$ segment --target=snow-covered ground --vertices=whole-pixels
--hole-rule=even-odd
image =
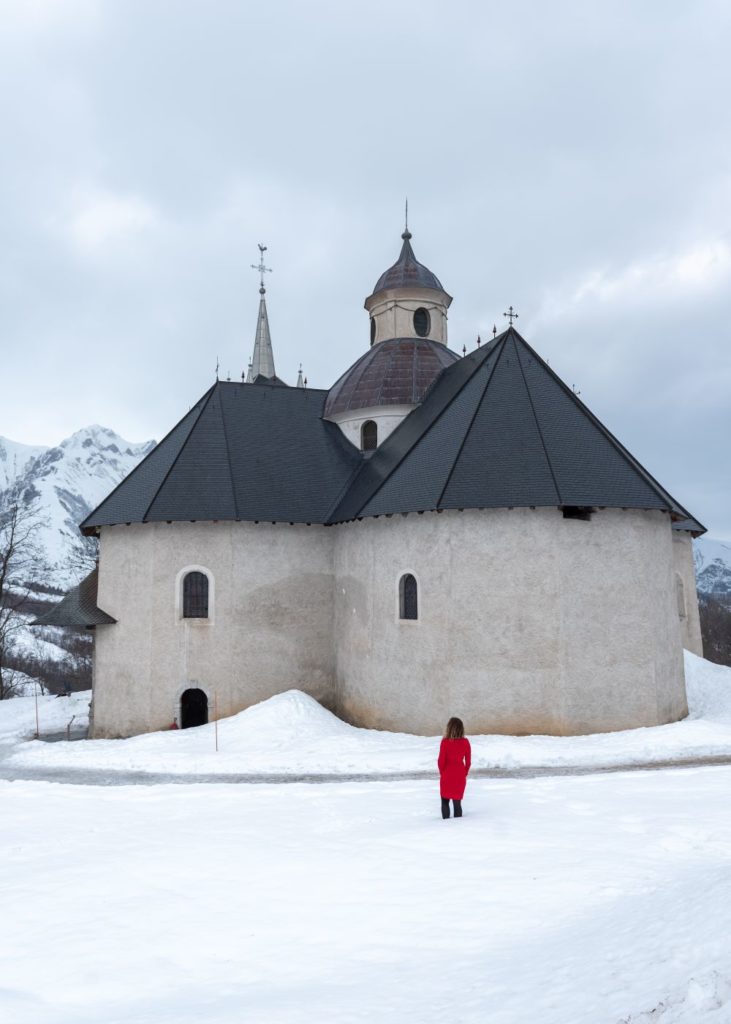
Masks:
[[[470,779],[462,819],[441,820],[436,780],[230,785],[85,786],[0,780],[0,1022],[10,1024],[357,1024],[731,1024],[731,766],[573,777]],[[28,741],[35,728],[35,701],[26,697],[0,702],[0,743],[18,764],[178,772],[379,772],[434,769],[437,739],[353,729],[301,693],[289,692],[219,723],[220,752],[213,751],[214,726],[125,740],[46,744]],[[687,656],[691,719],[674,725],[622,734],[575,738],[473,737],[478,766],[582,765],[648,761],[731,751],[731,671]],[[87,711],[89,694],[38,698],[41,732],[57,731]]]
[[[0,1019],[7,1024],[442,1024],[725,1024],[731,1019],[731,767],[566,778],[471,780],[462,819],[440,820],[436,784],[426,781],[228,786],[80,787],[28,782],[2,783],[0,977]]]
[[[33,702],[26,697],[0,704],[0,736],[14,734],[16,742],[8,763],[19,766],[182,773],[283,773],[358,774],[434,770],[438,741],[434,738],[359,729],[347,725],[300,691],[289,691],[218,723],[219,749],[216,753],[214,724],[185,731],[155,733],[125,740],[100,740],[61,745],[27,741],[35,730]],[[691,714],[686,720],[671,725],[581,737],[531,737],[471,736],[475,768],[606,767],[731,754],[731,670],[686,653],[686,677]],[[45,719],[47,712],[56,716],[59,700],[47,699],[40,711],[42,733],[59,727]],[[10,703],[14,712],[13,726],[2,724]],[[79,694],[74,698],[81,706],[90,696]]]

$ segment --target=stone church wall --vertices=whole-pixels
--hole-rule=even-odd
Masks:
[[[227,716],[276,693],[297,687],[331,707],[334,692],[332,622],[332,546],[330,532],[320,527],[222,522],[210,523],[137,524],[102,528],[98,603],[118,622],[96,630],[94,709],[94,736],[123,736],[166,728],[178,713],[180,695],[187,688],[203,688],[212,709],[215,693],[220,716]],[[182,577],[186,569],[202,569],[210,574],[210,619],[182,619]]]
[[[428,734],[440,733],[450,715],[462,716],[470,732],[577,734],[648,726],[677,720],[687,714],[669,518],[661,512],[607,510],[595,513],[590,522],[565,519],[557,509],[516,509],[434,513],[365,520],[335,527],[335,626],[339,713],[358,725]],[[419,620],[398,619],[398,580],[403,573],[414,573],[419,587]]]
[[[680,620],[683,646],[688,650],[702,657],[703,647],[696,584],[696,578],[691,534],[685,531],[673,531],[673,546],[674,566],[676,574],[676,595]]]

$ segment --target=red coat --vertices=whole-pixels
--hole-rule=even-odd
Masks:
[[[471,764],[471,749],[469,741],[465,738],[455,739],[448,739],[444,738],[441,742],[438,760],[438,766],[440,774],[440,794],[442,798],[459,800],[463,798],[467,777]]]

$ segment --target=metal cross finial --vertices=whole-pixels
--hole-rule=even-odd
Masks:
[[[512,328],[513,320],[518,318],[520,316],[516,311],[515,313],[511,304],[508,312],[503,314],[503,316],[509,319],[509,323]]]
[[[264,272],[272,272],[270,268],[266,267],[264,263],[264,254],[268,247],[258,243],[258,247],[260,252],[260,260],[258,265],[250,265],[252,269],[259,271],[260,275],[260,293],[264,294],[265,290],[264,283]]]

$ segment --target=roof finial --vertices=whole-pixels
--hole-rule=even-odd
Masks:
[[[478,348],[481,346],[481,338],[479,334],[478,334],[476,343]]]
[[[405,203],[405,228],[402,234],[402,239],[407,240],[411,239],[412,236],[409,230],[408,225],[408,199],[406,196]]]
[[[296,387],[300,388],[304,388],[304,383],[302,369],[302,365],[300,362],[299,366],[299,370],[298,375]]]
[[[494,323],[492,330],[493,337],[495,337],[497,333],[497,328],[495,324]]]
[[[509,307],[509,311],[504,313],[503,316],[509,319],[509,324],[512,329],[513,320],[518,318],[520,316],[516,311],[515,313],[511,304]]]
[[[215,378],[217,382],[219,378],[219,360],[217,356],[217,359],[215,373]]]
[[[264,272],[272,272],[270,268],[266,267],[264,263],[264,254],[268,247],[259,243],[258,246],[260,253],[259,265],[250,265],[252,269],[259,271],[260,275],[260,294],[265,294],[264,277]]]

